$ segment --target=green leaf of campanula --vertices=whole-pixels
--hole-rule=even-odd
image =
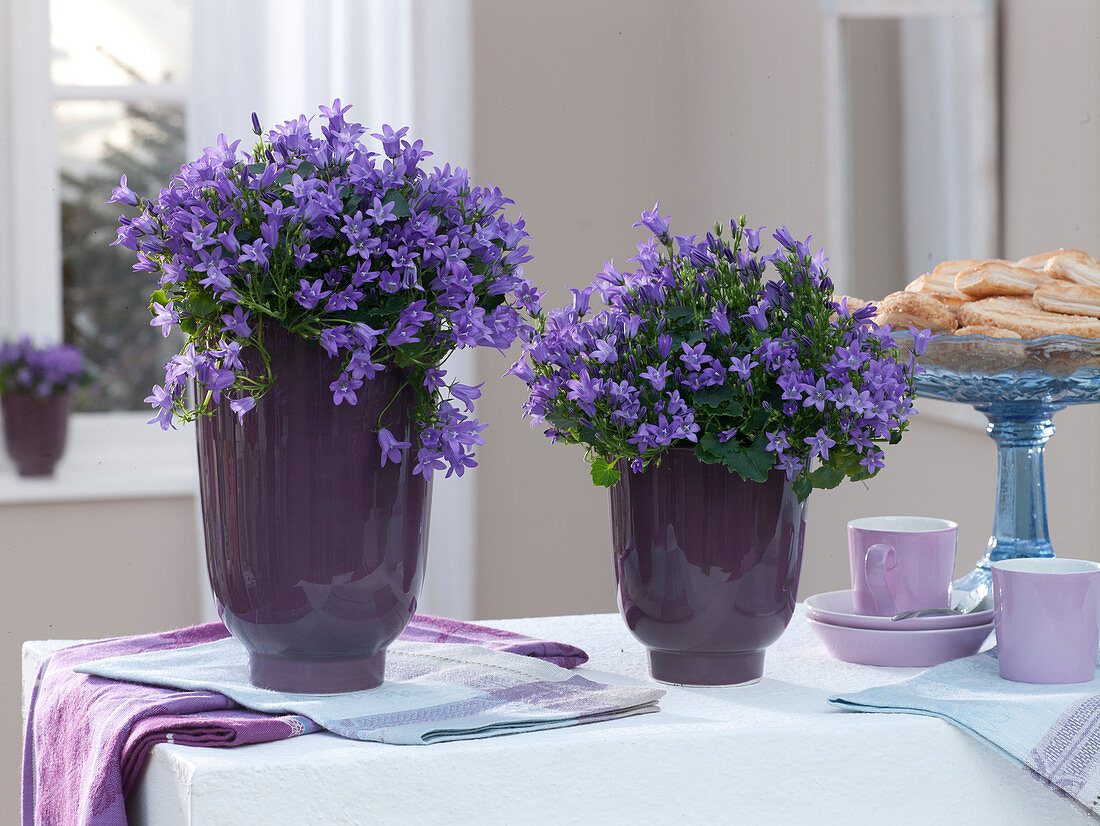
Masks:
[[[393,205],[392,214],[399,218],[409,217],[411,214],[411,208],[405,196],[398,190],[394,189],[388,191],[383,199],[383,204],[389,203]]]
[[[593,482],[596,486],[609,487],[618,482],[620,478],[620,472],[616,463],[610,463],[605,459],[599,455],[595,455],[590,459],[591,469],[591,477]]]
[[[749,446],[742,446],[734,438],[722,443],[714,434],[706,434],[700,440],[696,454],[705,462],[722,464],[746,481],[765,482],[774,462],[775,456],[766,450],[767,439],[762,435]]]

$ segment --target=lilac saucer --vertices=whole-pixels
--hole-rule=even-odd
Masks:
[[[857,614],[854,609],[851,589],[820,593],[805,599],[805,604],[809,617],[820,622],[853,628],[887,631],[918,631],[968,627],[988,624],[993,621],[994,615],[992,608],[967,614],[918,617],[894,622],[888,617]]]
[[[976,654],[994,630],[994,623],[968,627],[921,631],[888,631],[861,629],[823,623],[807,618],[808,622],[830,653],[838,659],[859,664],[898,667],[925,667]]]

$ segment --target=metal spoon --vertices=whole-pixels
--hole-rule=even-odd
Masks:
[[[971,592],[953,608],[938,608],[913,610],[902,612],[891,617],[891,621],[898,621],[917,617],[955,615],[964,615],[979,610],[987,610],[991,607],[991,601],[988,591],[988,586],[983,584]]]

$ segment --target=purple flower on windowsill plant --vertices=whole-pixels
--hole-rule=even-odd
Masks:
[[[872,324],[869,312],[849,313],[845,303],[834,303],[824,255],[782,227],[772,235],[780,246],[769,254],[760,253],[760,229],[747,228],[744,217],[703,236],[672,236],[657,206],[637,223],[655,236],[638,245],[637,270],[623,273],[608,263],[589,289],[573,290],[571,306],[534,314],[537,333],[509,373],[525,381],[529,391],[524,413],[545,426],[549,439],[585,445],[596,484],[613,485],[625,461],[637,472],[672,448],[690,448],[704,462],[719,463],[748,480],[763,481],[774,468],[785,472],[801,498],[813,488],[833,488],[844,479],[867,479],[883,466],[882,442],[898,442],[912,414],[914,359],[902,360],[889,330]],[[595,291],[605,308],[590,308]]]
[[[41,398],[75,390],[88,379],[80,349],[70,345],[60,345],[37,347],[25,336],[16,341],[0,343],[0,394],[28,394]]]
[[[322,108],[320,136],[311,132],[311,120],[302,115],[264,134],[255,115],[252,122],[259,141],[250,154],[223,136],[201,158],[184,165],[155,199],[139,198],[122,179],[109,201],[138,208],[120,219],[116,242],[138,253],[134,269],[155,273],[160,283],[151,300],[152,324],[167,332],[176,325],[188,336],[184,351],[166,364],[165,382],[146,399],[162,428],[199,417],[224,401],[242,419],[278,377],[246,374],[241,357],[246,350],[259,353],[268,365],[261,322],[274,322],[324,348],[333,361],[330,383],[334,404],[356,405],[365,385],[386,369],[407,369],[417,402],[415,416],[421,439],[414,447],[391,440],[379,421],[374,426],[388,461],[401,462],[399,447],[413,447],[417,473],[440,469],[459,474],[476,465],[473,454],[483,428],[471,415],[479,390],[449,378],[440,365],[457,348],[490,347],[501,350],[533,333],[520,312],[539,313],[540,294],[522,274],[529,257],[524,219],[507,220],[503,209],[513,202],[492,186],[472,186],[464,169],[427,166],[424,144],[385,124],[377,135],[382,153],[365,146],[366,128],[345,119],[348,108],[338,102]],[[187,384],[195,384],[195,405],[188,405]]]

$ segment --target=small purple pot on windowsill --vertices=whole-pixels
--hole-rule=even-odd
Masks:
[[[805,522],[805,502],[800,502],[782,471],[773,471],[764,483],[746,482],[722,466],[701,463],[690,449],[673,449],[661,458],[660,464],[635,474],[624,466],[620,480],[610,490],[611,531],[620,610],[632,634],[648,648],[651,674],[658,681],[684,685],[735,685],[755,682],[762,676],[765,648],[780,637],[794,613],[802,556]]]
[[[5,393],[0,400],[2,405],[4,434],[6,449],[21,477],[48,477],[53,475],[56,465],[63,455],[66,445],[68,422],[72,404],[72,393],[64,392],[41,397],[28,393]]]

